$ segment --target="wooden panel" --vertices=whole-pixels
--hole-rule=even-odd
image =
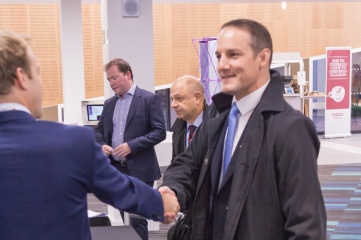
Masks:
[[[312,6],[312,16],[311,14],[313,21],[313,29],[341,29],[343,26],[343,4],[341,3],[336,3],[331,2],[327,3],[314,3]]]
[[[43,82],[43,106],[49,106],[63,103],[62,74],[61,54],[60,31],[60,13],[59,4],[0,4],[0,26],[17,32],[28,33],[33,39],[33,48],[41,67],[41,74]],[[85,82],[86,98],[98,97],[104,95],[103,72],[102,40],[101,25],[100,4],[83,4],[83,33]]]
[[[361,47],[361,30],[360,23],[361,3],[344,3],[343,6],[343,12],[344,10],[343,19],[344,23],[343,26],[343,30],[341,34],[343,35],[343,39],[342,43],[339,43],[340,45],[345,46],[350,46],[354,48],[356,48]]]
[[[41,69],[41,74],[43,81],[43,106],[59,104],[63,102],[62,75],[62,65],[60,55],[61,48],[60,37],[60,23],[59,6],[54,4],[28,4],[28,18],[29,28],[28,32],[34,40],[34,51],[40,63]]]
[[[192,74],[192,70],[198,69],[198,61],[192,57],[196,54],[195,48],[188,44],[191,39],[212,36],[216,36],[222,24],[232,19],[241,18],[251,18],[264,24],[269,30],[273,39],[274,51],[281,52],[300,52],[304,58],[325,53],[325,47],[332,46],[350,46],[354,48],[361,47],[361,29],[358,25],[358,17],[361,10],[361,2],[305,2],[301,3],[287,3],[287,10],[281,10],[281,3],[232,3],[210,4],[153,4],[153,16],[159,20],[154,22],[155,38],[155,58],[158,58],[159,39],[169,39],[162,42],[170,41],[172,44],[165,44],[163,51],[167,53],[165,59],[156,61],[155,66],[155,76],[167,76],[163,78],[156,78],[156,85],[172,83],[179,75]],[[161,61],[167,62],[167,64],[159,65]],[[171,23],[171,28],[164,28]]]
[[[58,5],[50,4],[33,4],[29,5],[23,4],[18,4],[14,5],[11,4],[7,5],[1,5],[0,10],[0,24],[1,28],[9,29],[17,32],[29,34],[33,39],[33,48],[41,67],[41,74],[43,81],[43,106],[62,103],[61,59],[59,56],[60,49],[59,26],[59,9]]]
[[[104,83],[103,64],[102,39],[101,16],[101,10],[99,4],[82,4],[82,19],[83,35],[84,57],[84,67],[85,89],[85,98],[92,98],[102,96],[104,95]]]
[[[350,46],[354,48],[361,47],[361,29],[358,25],[361,8],[361,2],[322,2],[287,3],[287,10],[281,10],[281,3],[233,3],[201,4],[153,4],[154,53],[155,69],[155,85],[161,85],[171,83],[180,76],[187,74],[199,76],[198,68],[199,60],[196,50],[191,39],[216,36],[222,24],[227,21],[237,18],[249,18],[257,20],[267,26],[271,33],[273,39],[274,51],[280,52],[287,51],[291,52],[299,51],[304,58],[325,53],[325,46]],[[0,9],[0,27],[31,34],[34,39],[34,50],[39,59],[44,86],[44,106],[62,103],[62,83],[59,21],[60,20],[58,4],[11,4],[5,5],[1,4]],[[103,96],[103,71],[100,11],[100,4],[83,4],[83,22],[86,98]]]
[[[311,56],[311,47],[313,35],[311,31],[312,27],[312,16],[309,14],[312,10],[312,3],[296,3],[294,4],[287,4],[287,9],[288,10],[284,11],[286,15],[286,19],[284,24],[284,28],[287,29],[287,34],[284,35],[285,41],[285,45],[278,45],[278,48],[274,50],[280,52],[284,51],[295,52],[301,52],[301,56]]]

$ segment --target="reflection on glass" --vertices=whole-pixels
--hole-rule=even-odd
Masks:
[[[325,88],[326,80],[326,59],[324,58],[325,59],[320,59],[313,61],[313,83],[312,87],[313,91],[324,92],[325,92],[326,86]],[[313,109],[312,119],[315,124],[317,132],[322,134],[325,130],[325,125],[324,121],[325,115],[325,99],[323,98],[315,98],[310,100],[314,103],[313,104],[314,108]]]
[[[351,96],[351,132],[361,132],[361,67],[360,69],[361,61],[361,52],[357,52],[352,54],[352,75]]]

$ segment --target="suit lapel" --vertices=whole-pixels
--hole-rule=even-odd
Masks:
[[[218,148],[223,149],[223,140],[219,139],[224,139],[225,131],[224,132],[225,125],[224,127],[228,114],[228,110],[219,116],[208,120],[208,124],[206,129],[208,137],[208,150],[205,158],[206,158],[203,162],[203,166],[201,170],[198,186],[204,186],[203,182],[206,181],[205,177],[207,173],[213,164],[218,165],[222,158],[219,157]],[[215,183],[217,179],[216,175],[211,174],[212,188]]]
[[[256,108],[254,113],[249,120],[249,124],[246,128],[244,139],[242,142],[241,147],[237,147],[231,161],[230,165],[231,169],[226,174],[226,179],[222,185],[228,184],[229,179],[233,174],[231,185],[232,183],[229,199],[229,208],[231,213],[226,215],[226,222],[231,223],[225,227],[228,229],[224,231],[224,239],[233,239],[236,229],[238,225],[238,221],[240,216],[249,192],[253,177],[255,167],[261,153],[264,137],[264,126],[262,116],[258,113]]]
[[[214,154],[212,158],[211,177],[212,185],[212,191],[214,197],[218,192],[219,188],[219,184],[222,168],[223,157],[224,141],[226,135],[227,129],[227,124],[226,122],[223,126],[221,133],[217,141],[218,142],[215,148],[215,150]]]
[[[179,133],[180,137],[179,139],[180,141],[178,143],[179,148],[178,148],[180,151],[180,153],[186,150],[186,143],[185,145],[186,137],[186,128],[187,127],[183,128],[183,131]]]
[[[209,156],[212,158],[215,150],[218,143],[218,139],[222,138],[220,136],[220,134],[226,135],[225,134],[224,130],[223,132],[225,126],[229,111],[225,111],[219,116],[215,118],[210,119],[208,125],[208,143],[210,154]]]
[[[103,113],[105,120],[104,121],[109,127],[109,136],[113,136],[112,135],[113,123],[113,118],[116,102],[118,98],[116,97],[118,96],[114,96],[109,102],[109,107],[105,108],[104,111],[107,111]],[[110,142],[109,142],[111,145],[111,137],[110,138]]]
[[[136,110],[140,102],[140,96],[141,98],[140,91],[140,90],[137,86],[134,93],[134,94],[129,110],[127,118],[125,127],[125,131],[126,131],[129,125],[130,121],[135,113]]]
[[[171,132],[173,132],[173,137],[175,149],[173,149],[177,155],[185,151],[186,147],[185,143],[186,139],[187,124],[186,121],[177,118],[171,129]]]

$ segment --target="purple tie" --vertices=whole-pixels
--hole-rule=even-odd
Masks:
[[[189,133],[188,138],[188,143],[189,145],[192,140],[195,133],[196,126],[192,125],[191,124],[188,128]]]

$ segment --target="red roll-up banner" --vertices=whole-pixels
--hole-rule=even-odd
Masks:
[[[326,92],[325,115],[325,137],[327,138],[351,136],[351,64],[351,48],[347,47],[326,47],[326,53],[327,57],[326,62]]]

